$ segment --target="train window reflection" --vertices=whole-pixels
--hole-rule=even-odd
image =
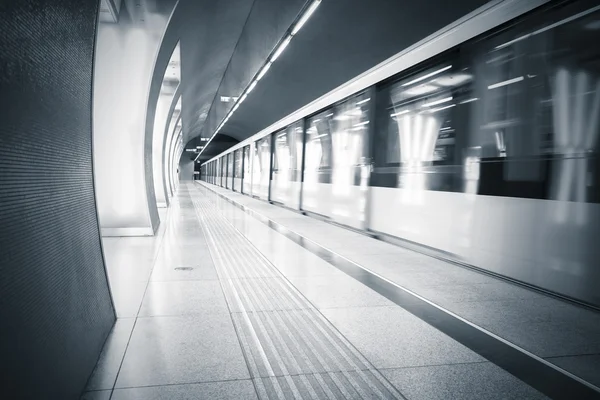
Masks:
[[[269,180],[271,156],[271,136],[269,135],[255,142],[255,155],[254,164],[255,178],[252,183],[256,186],[256,192],[252,192],[262,198],[268,199],[269,193]]]
[[[305,169],[305,181],[311,182],[331,183],[332,140],[331,136],[334,122],[333,118],[334,114],[329,110],[328,110],[307,120],[307,126],[306,152]]]
[[[243,179],[242,186],[243,184],[242,192],[247,194],[251,193],[252,172],[251,167],[250,150],[250,146],[245,146],[243,149]]]
[[[271,199],[295,207],[299,197],[299,187],[294,183],[300,181],[300,175],[302,144],[303,136],[302,121],[289,126],[285,129],[274,134],[273,137],[274,142],[273,173],[271,193]]]
[[[373,181],[375,185],[403,187],[412,189],[457,190],[456,175],[457,165],[456,132],[462,128],[458,122],[456,105],[468,103],[471,86],[474,78],[469,68],[460,68],[454,63],[447,63],[429,68],[379,90],[378,120],[374,154],[375,167]]]
[[[539,17],[536,22],[528,21],[476,42],[463,45],[460,50],[395,82],[378,87],[374,147],[374,169],[371,181],[373,185],[421,190],[459,191],[489,195],[552,199],[566,201],[600,201],[598,149],[600,130],[600,48],[589,44],[600,41],[600,29],[593,28],[600,18],[600,6],[583,9],[582,2],[555,9]]]

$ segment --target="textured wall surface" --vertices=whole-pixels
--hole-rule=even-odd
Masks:
[[[0,346],[2,397],[13,399],[77,399],[94,367],[103,344],[115,318],[106,277],[100,241],[93,186],[91,113],[93,52],[98,0],[20,0],[16,1],[0,1],[0,158]]]

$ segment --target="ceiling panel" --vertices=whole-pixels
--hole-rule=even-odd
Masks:
[[[323,0],[320,6],[266,75],[220,132],[240,140],[248,137],[388,58],[456,20],[487,2],[486,0],[461,0],[449,2],[445,0],[396,1],[384,0]],[[219,153],[210,145],[202,156],[211,156]],[[204,132],[202,136],[211,136],[213,129],[209,132]]]

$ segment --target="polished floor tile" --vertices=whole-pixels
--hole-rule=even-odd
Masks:
[[[440,400],[454,399],[467,400],[499,400],[546,399],[547,397],[493,364],[484,361],[484,363],[443,365],[384,370],[382,372],[401,392],[409,400],[415,399]]]
[[[203,280],[217,280],[218,276],[211,258],[176,257],[168,262],[157,262],[152,272],[150,279],[152,281],[180,281]]]
[[[118,372],[126,350],[135,322],[135,318],[118,318],[115,323],[112,330],[107,339],[95,369],[88,381],[86,390],[91,391],[105,389],[112,389],[116,380]]]
[[[430,300],[442,305],[450,303],[461,302],[495,301],[502,300],[533,300],[543,298],[544,295],[533,291],[525,290],[521,287],[509,283],[496,281],[488,283],[458,284],[452,283],[441,285],[420,286],[419,294]]]
[[[398,307],[370,307],[327,309],[321,311],[328,320],[344,335],[378,368],[390,368],[471,362],[483,361],[483,358],[459,343],[424,322]]]
[[[318,308],[322,309],[344,307],[395,306],[395,304],[369,288],[350,277],[345,275],[325,276],[316,276],[307,278],[301,277],[289,277],[290,282],[311,302]]]
[[[227,306],[219,280],[207,280],[205,281],[176,281],[154,282],[149,282],[139,315],[140,317],[159,316],[167,316],[186,315],[209,312],[217,312],[228,313]]]
[[[270,262],[284,275],[288,277],[302,277],[307,278],[319,276],[342,276],[345,274],[340,271],[329,263],[323,260],[319,257],[303,250],[302,252],[295,252],[291,254],[282,253],[272,256],[267,256]]]
[[[357,398],[373,389],[372,382],[387,387],[369,398],[393,397],[394,386],[381,377],[368,383],[358,376],[375,367],[385,369],[387,378],[409,399],[469,398],[540,398],[538,393],[465,347],[407,312],[261,222],[215,196],[210,200],[231,223],[213,224],[209,230],[202,228],[195,207],[207,198],[198,195],[195,206],[189,198],[190,189],[185,186],[161,225],[161,237],[150,240],[146,238],[106,240],[105,251],[112,252],[113,292],[119,315],[138,316],[134,329],[123,320],[116,322],[120,334],[109,340],[85,395],[92,400],[109,399],[110,391],[89,392],[90,388],[109,389],[117,377],[112,400],[196,399],[252,399],[263,396],[293,395],[295,390],[308,398]],[[475,317],[484,317],[463,304],[471,302],[489,313],[497,308],[485,309],[480,302],[498,303],[506,299],[531,300],[524,292],[501,284],[488,277],[325,223],[237,194],[238,200],[341,254],[388,278],[401,282],[435,301],[455,305]],[[566,309],[560,320],[572,319],[574,330],[590,330],[586,313],[569,314]],[[533,305],[525,314],[544,329],[553,321],[558,312],[535,314]],[[579,337],[571,336],[575,345],[560,341],[548,344],[578,351]],[[520,320],[513,312],[500,312],[502,324]],[[581,374],[594,374],[596,359],[591,357]],[[294,287],[300,291],[298,298],[304,301],[283,301]],[[307,299],[320,310],[327,320],[316,310],[296,307]],[[257,368],[261,362],[272,364],[272,370],[284,376],[267,377],[269,367]],[[326,334],[335,338],[336,346],[327,346]],[[316,315],[323,321],[319,327],[311,325]],[[124,340],[128,327],[131,336],[128,346]],[[363,388],[353,387],[356,382],[364,382]],[[560,358],[558,362],[569,363],[568,358]],[[363,365],[355,371],[353,362]],[[248,359],[256,365],[248,368]],[[495,329],[512,330],[498,325]]]
[[[189,316],[138,318],[116,384],[117,388],[202,382],[235,379],[245,379],[250,378],[230,316],[224,313],[206,313]]]
[[[147,283],[142,281],[123,281],[115,280],[109,275],[110,286],[116,312],[118,318],[123,318],[136,317],[142,303]]]
[[[252,381],[248,380],[236,380],[238,381],[215,382],[192,384],[161,386],[146,387],[123,389],[115,389],[111,400],[195,400],[199,399],[216,400],[246,400],[257,399],[255,390]]]
[[[98,391],[94,391],[84,392],[80,398],[80,400],[110,400],[111,398],[111,390],[102,390]]]
[[[468,320],[541,356],[586,354],[599,352],[596,338],[600,337],[600,314],[510,283],[404,248],[375,240],[351,231],[308,217],[301,216],[291,211],[249,197],[237,196],[235,200],[294,231],[388,279],[434,302]],[[224,195],[231,198],[231,192],[210,186]],[[320,293],[313,293],[314,303],[318,302]],[[224,208],[235,209],[233,205],[226,206],[223,200]],[[291,281],[295,281],[294,275],[289,275]],[[298,281],[297,287],[302,287],[302,282]],[[275,254],[267,254],[271,259]]]

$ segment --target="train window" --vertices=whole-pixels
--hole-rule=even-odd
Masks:
[[[251,171],[250,150],[250,146],[245,146],[243,149],[243,173],[244,185],[246,185],[246,181],[250,181],[251,177]]]
[[[261,139],[260,139],[255,142],[255,158],[253,162],[254,170],[253,185],[256,185],[256,191],[253,190],[253,193],[262,198],[267,199],[269,194],[269,183],[271,152],[271,136],[269,135]]]
[[[382,85],[377,89],[376,128],[373,144],[374,169],[371,179],[371,185],[426,190],[461,191],[489,195],[579,201],[600,201],[598,146],[600,131],[600,47],[595,45],[600,39],[600,8],[595,1],[579,1],[556,7],[512,27],[478,41],[462,45],[453,53],[392,83]]]
[[[274,134],[275,145],[274,148],[273,171],[285,175],[285,181],[297,181],[299,177],[299,171],[301,164],[302,140],[302,121],[291,125],[285,129]]]
[[[291,183],[300,181],[300,173],[302,154],[303,126],[303,121],[299,121],[283,130],[273,134],[274,145],[273,166],[273,173],[271,187],[271,200],[278,201],[292,206],[295,200],[299,197],[299,193],[295,193],[297,187]]]
[[[481,172],[478,193],[483,194],[575,201],[598,201],[598,137],[600,130],[600,48],[594,44],[600,40],[600,7],[594,2],[575,2],[540,16],[541,23],[527,23],[527,29],[520,27],[504,32],[472,46],[469,50],[470,60],[475,77],[475,96],[478,100],[471,115],[468,143],[468,149],[478,149]]]
[[[343,191],[350,186],[360,184],[361,174],[361,166],[364,162],[368,151],[369,113],[371,105],[371,100],[366,93],[361,93],[334,107],[332,142],[332,150],[333,160],[332,167],[333,173],[332,182],[335,187]]]
[[[473,76],[470,70],[461,66],[459,60],[448,56],[443,62],[408,76],[391,84],[382,87],[378,90],[377,129],[374,144],[374,158],[375,168],[373,176],[373,185],[380,186],[403,187],[417,189],[444,190],[457,190],[456,180],[458,159],[457,141],[463,130],[461,119],[461,106],[473,102],[472,93]]]
[[[252,173],[252,179],[253,185],[259,185],[260,179],[260,174],[261,166],[260,159],[259,146],[259,142],[255,142],[254,145],[252,158],[253,156],[252,164],[253,168]]]
[[[332,154],[332,133],[334,121],[334,115],[333,110],[328,109],[307,120],[307,129],[305,163],[305,180],[310,181],[328,183],[331,181]]]
[[[234,161],[235,165],[234,176],[236,178],[242,178],[242,161],[241,150],[236,150],[234,153]]]

